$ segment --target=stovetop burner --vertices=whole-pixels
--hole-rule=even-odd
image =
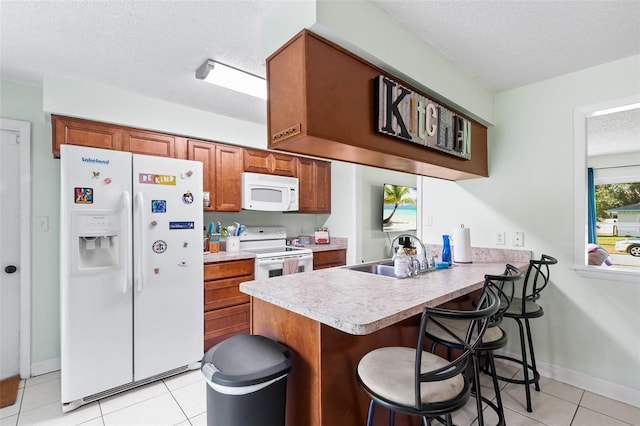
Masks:
[[[286,245],[286,231],[284,227],[280,226],[271,226],[267,227],[247,227],[245,231],[240,237],[240,250],[255,253],[257,258],[294,256],[313,253],[311,249],[302,247],[292,247]]]

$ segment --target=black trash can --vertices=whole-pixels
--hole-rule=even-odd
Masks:
[[[207,426],[284,426],[285,422],[286,393],[287,377],[291,367],[288,348],[264,336],[240,334],[226,339],[207,351],[202,361],[201,370],[207,381]]]

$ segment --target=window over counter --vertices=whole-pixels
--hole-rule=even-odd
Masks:
[[[640,279],[640,246],[640,149],[636,143],[640,138],[640,95],[627,98],[576,108],[574,115],[574,269],[583,277],[636,282]]]

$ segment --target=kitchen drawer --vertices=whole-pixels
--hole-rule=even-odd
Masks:
[[[204,310],[205,312],[217,309],[241,304],[249,302],[250,298],[247,294],[240,292],[239,288],[239,284],[253,278],[253,276],[249,277],[237,277],[226,279],[211,281],[205,281],[204,286]]]
[[[321,251],[317,251],[313,253],[313,258],[314,270],[346,265],[346,249],[338,249],[340,250]]]
[[[204,343],[205,351],[221,341],[233,335],[243,333],[249,333],[250,325],[250,303],[219,309],[204,313]]]
[[[244,281],[252,280],[254,272],[254,259],[241,259],[243,260],[227,261],[216,263],[208,263],[204,265],[204,281],[229,278],[243,276],[251,276],[249,277],[244,277]]]

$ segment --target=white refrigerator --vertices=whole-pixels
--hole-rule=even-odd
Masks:
[[[203,355],[203,327],[202,162],[139,155],[117,151],[62,145],[60,150],[61,166],[60,290],[61,300],[61,400],[64,412],[112,394],[189,369],[197,368]]]

